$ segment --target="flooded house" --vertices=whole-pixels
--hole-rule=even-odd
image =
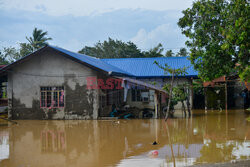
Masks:
[[[187,75],[183,76],[179,76],[175,82],[192,83],[192,79],[197,77],[197,72],[193,70],[189,61],[186,57],[142,58],[112,59],[100,59],[72,52],[58,47],[48,45],[1,69],[1,78],[5,78],[3,82],[7,82],[8,112],[8,117],[14,119],[97,119],[101,117],[109,117],[115,109],[126,113],[129,108],[136,108],[135,117],[142,117],[142,112],[146,109],[151,110],[151,117],[157,118],[161,116],[161,112],[162,108],[166,102],[167,93],[161,88],[164,84],[170,81],[170,75],[165,75],[163,70],[153,63],[156,61],[163,64],[166,63],[172,67],[176,68],[185,66],[189,66]],[[190,100],[192,105],[193,94],[190,93]]]
[[[250,101],[249,97],[250,93],[250,85],[248,81],[243,82],[237,74],[229,74],[231,75],[223,76],[219,77],[211,81],[208,81],[203,83],[205,98],[204,100],[205,104],[205,108],[211,110],[218,109],[222,110],[223,109],[248,109],[250,106]]]
[[[159,57],[155,58],[128,58],[106,59],[101,59],[105,62],[111,65],[121,69],[129,73],[133,74],[132,79],[138,81],[149,84],[152,84],[162,89],[165,84],[170,84],[171,80],[171,74],[167,74],[160,68],[154,63],[155,61],[159,63],[164,66],[166,64],[174,69],[182,68],[187,66],[187,74],[183,75],[175,76],[174,82],[174,86],[185,84],[189,85],[188,92],[189,90],[189,101],[192,109],[193,100],[193,96],[194,98],[192,86],[193,79],[197,79],[198,72],[194,70],[192,66],[190,61],[185,57]],[[145,89],[135,86],[128,90],[127,96],[127,103],[128,105],[142,109],[154,109],[154,96],[155,90]],[[160,108],[162,109],[166,103],[166,98],[164,94],[159,94],[158,99],[160,102]],[[182,108],[181,102],[174,106],[175,110],[181,110]]]
[[[0,77],[0,115],[6,114],[7,112],[8,101],[7,96],[7,76],[2,76],[4,77]],[[6,66],[7,65],[0,65],[0,70]]]

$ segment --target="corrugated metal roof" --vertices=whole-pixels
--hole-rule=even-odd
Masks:
[[[164,66],[166,64],[167,64],[171,67],[177,69],[185,66],[188,67],[186,77],[197,77],[198,73],[199,72],[195,71],[191,63],[187,58],[188,57],[159,57],[155,58],[128,58],[108,59],[103,59],[101,60],[113,66],[115,66],[127,72],[132,74],[137,77],[168,77],[171,75],[169,74],[165,75],[163,70],[157,66],[154,62],[155,61]]]
[[[60,52],[62,52],[80,61],[88,64],[95,67],[107,72],[109,72],[113,74],[122,74],[130,76],[134,76],[128,72],[124,71],[118,67],[112,65],[105,62],[98,58],[88,56],[83,54],[72,52],[62,48],[54,46],[48,45],[48,47],[52,48]]]
[[[167,93],[167,92],[160,87],[159,87],[156,85],[154,85],[144,82],[143,81],[131,78],[124,77],[119,79],[123,79],[123,81],[126,81],[133,84],[142,86],[146,88],[148,88],[159,91],[160,92],[168,94]]]
[[[129,58],[107,59],[101,59],[88,56],[83,54],[72,52],[62,48],[50,45],[48,45],[30,54],[11,64],[1,69],[1,73],[7,70],[13,66],[25,60],[39,52],[48,48],[50,48],[62,53],[71,58],[79,62],[90,66],[91,67],[107,72],[114,75],[124,76],[137,77],[143,77],[147,78],[154,77],[167,77],[171,75],[165,75],[163,70],[158,67],[154,62],[155,61],[159,62],[162,65],[167,64],[173,68],[179,68],[185,66],[189,67],[187,70],[188,74],[185,76],[190,77],[197,77],[198,73],[193,68],[190,61],[185,57],[169,57],[147,58]]]

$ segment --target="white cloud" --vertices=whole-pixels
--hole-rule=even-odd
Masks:
[[[184,47],[185,39],[185,37],[181,34],[180,29],[176,26],[178,25],[168,24],[163,24],[156,27],[156,28],[148,32],[144,29],[143,28],[138,31],[136,35],[132,38],[131,37],[131,41],[135,43],[140,48],[143,50],[147,50],[156,46],[157,44],[162,43],[165,48],[174,50],[174,51],[179,49],[180,47]]]
[[[104,13],[110,11],[121,9],[137,9],[154,10],[158,11],[169,10],[182,10],[187,8],[191,6],[193,0],[135,0],[79,0],[0,0],[0,9],[5,9],[9,10],[16,9],[28,11],[38,12],[42,12],[50,15],[57,16],[67,15],[82,16]]]
[[[135,42],[141,49],[146,50],[156,46],[160,41],[166,48],[184,47],[184,38],[176,24],[180,16],[180,11],[176,10],[157,11],[153,10],[141,10],[125,9],[117,10],[99,15],[93,16],[74,16],[70,15],[62,16],[53,16],[39,12],[26,11],[15,9],[17,10],[0,10],[0,19],[2,24],[0,24],[0,48],[6,46],[16,46],[18,41],[23,42],[27,42],[25,37],[30,36],[35,26],[36,27],[45,31],[48,31],[48,36],[54,39],[49,43],[55,45],[74,51],[79,51],[84,46],[92,46],[97,42],[107,40],[109,36],[114,39],[118,39],[126,42],[131,40]],[[38,4],[37,9],[44,11],[48,10],[43,6]]]

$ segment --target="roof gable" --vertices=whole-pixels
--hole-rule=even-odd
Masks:
[[[69,51],[65,49],[54,46],[49,45],[49,47],[54,49],[69,56],[74,59],[80,62],[81,63],[86,63],[91,67],[93,67],[109,73],[109,74],[116,75],[122,75],[131,76],[133,75],[119,68],[109,64],[105,62],[98,58],[93,57],[82,54]]]
[[[2,72],[6,71],[16,65],[22,63],[22,62],[27,60],[31,57],[34,56],[47,49],[51,49],[57,52],[61,55],[66,57],[72,59],[72,60],[85,65],[96,70],[99,70],[107,73],[110,75],[128,76],[132,76],[132,74],[130,74],[120,69],[105,62],[100,60],[100,59],[88,56],[83,54],[77,53],[72,52],[65,49],[54,46],[48,45],[44,47],[22,58],[2,68],[1,71]]]
[[[185,66],[188,67],[186,77],[197,77],[198,72],[193,69],[193,67],[187,57],[168,57],[146,58],[128,58],[106,59],[101,59],[93,57],[88,56],[83,54],[72,52],[62,48],[54,46],[48,45],[28,55],[13,63],[2,68],[1,71],[2,72],[6,71],[12,67],[23,62],[27,60],[31,57],[47,49],[51,49],[72,60],[85,65],[96,70],[99,70],[107,73],[110,75],[122,76],[126,76],[142,78],[169,77],[170,74],[165,75],[163,70],[157,66],[154,62],[155,61],[164,66],[166,64],[173,68],[180,68]]]

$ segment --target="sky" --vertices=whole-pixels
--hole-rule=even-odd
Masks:
[[[181,11],[186,9],[192,5],[192,0],[0,0],[0,48],[11,46],[17,46],[21,42],[27,42],[26,37],[32,36],[32,32],[35,27],[48,32],[48,36],[54,39],[48,43],[76,52],[80,50],[85,46],[92,46],[99,41],[101,42],[110,38],[121,40],[125,42],[132,41],[142,50],[147,50],[154,47],[161,42],[166,50],[171,49],[176,52],[180,48],[185,46],[186,39],[177,25],[178,20],[182,15]]]

